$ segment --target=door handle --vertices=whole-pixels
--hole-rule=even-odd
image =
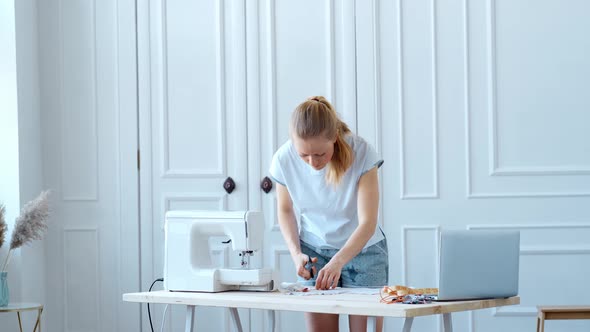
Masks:
[[[261,183],[260,186],[263,191],[268,194],[272,189],[273,185],[272,182],[268,176],[264,178]]]
[[[223,186],[225,190],[228,194],[231,194],[235,188],[236,186],[234,180],[230,177],[228,177],[223,184]]]

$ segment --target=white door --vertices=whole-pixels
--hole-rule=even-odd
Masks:
[[[245,75],[245,33],[244,3],[232,1],[205,1],[154,0],[138,2],[140,129],[141,176],[141,214],[142,290],[147,291],[153,280],[163,276],[164,231],[165,211],[183,209],[243,210],[248,208],[248,171]],[[231,327],[228,311],[220,308],[197,308],[194,328],[205,331],[229,331]],[[221,266],[235,266],[239,256],[227,245],[221,245],[222,237],[213,249]],[[172,332],[184,329],[185,307],[173,306],[166,325]],[[159,326],[162,319],[163,305],[151,305],[154,326]],[[250,322],[248,310],[240,310],[243,325],[248,331]],[[229,194],[224,188],[224,183],[229,177],[235,182],[235,190]],[[144,330],[149,330],[147,315],[142,319]],[[157,284],[153,289],[161,289],[163,284]]]
[[[139,306],[121,302],[121,293],[139,289],[139,281],[137,169],[136,163],[137,135],[135,73],[134,3],[130,1],[38,1],[39,29],[41,112],[44,177],[44,187],[52,190],[51,203],[53,214],[46,239],[47,251],[47,269],[45,314],[47,331],[135,331],[139,329]]]
[[[248,74],[260,72],[259,100],[260,118],[260,179],[268,175],[268,170],[273,154],[288,138],[288,126],[291,113],[296,106],[308,97],[315,95],[323,95],[334,105],[337,111],[354,132],[357,127],[357,100],[355,47],[355,6],[353,1],[283,1],[261,0],[259,4],[259,37],[249,35],[248,41],[259,41],[259,45],[252,48],[260,50],[259,71],[248,70]],[[269,224],[267,228],[266,262],[280,273],[280,281],[296,282],[296,275],[292,260],[279,229],[276,210],[276,198],[274,190],[269,195],[263,194],[261,205]],[[283,311],[277,314],[277,331],[300,331],[306,329],[303,313]],[[341,331],[347,331],[349,326],[344,316],[340,321]],[[249,57],[254,55],[248,52]]]

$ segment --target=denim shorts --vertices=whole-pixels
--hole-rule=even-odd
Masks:
[[[375,244],[363,249],[362,251],[342,268],[340,279],[338,283],[338,287],[381,287],[388,284],[388,273],[389,271],[387,241],[384,239]],[[303,253],[312,257],[317,257],[318,261],[314,264],[318,273],[339,250],[337,249],[317,249],[301,241],[300,242],[301,249]],[[315,286],[316,274],[313,278],[306,280],[299,276],[297,281],[302,284],[311,286]]]

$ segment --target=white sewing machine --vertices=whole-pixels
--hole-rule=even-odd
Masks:
[[[171,291],[190,291],[217,292],[231,290],[257,290],[266,291],[274,288],[271,268],[251,268],[250,263],[250,257],[262,247],[264,228],[264,219],[262,213],[251,211],[168,211],[165,220],[164,289]],[[213,236],[228,236],[230,241],[224,242],[230,245],[234,251],[238,251],[241,258],[241,266],[237,268],[222,268],[212,265],[209,239]]]

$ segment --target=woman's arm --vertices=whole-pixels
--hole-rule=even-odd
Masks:
[[[311,277],[309,271],[305,269],[305,265],[308,261],[308,256],[303,254],[301,252],[299,235],[291,198],[287,188],[279,183],[276,184],[278,219],[280,229],[288,248],[296,268],[298,275],[306,279]],[[315,261],[313,257],[311,261]]]
[[[341,274],[342,267],[360,253],[363,248],[373,235],[377,226],[379,198],[378,167],[375,167],[359,178],[357,203],[359,224],[345,244],[323,269],[319,272],[316,284],[316,289],[327,289],[336,287]]]

